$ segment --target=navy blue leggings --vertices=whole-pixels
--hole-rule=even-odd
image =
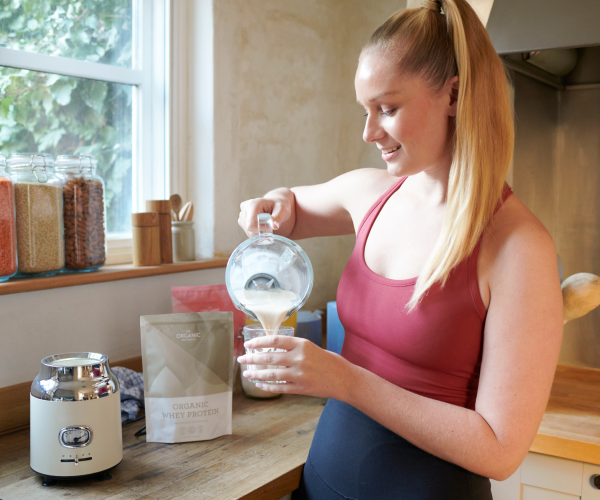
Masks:
[[[368,500],[492,500],[490,480],[427,453],[381,425],[352,406],[331,398],[325,407],[316,430],[299,488],[292,495],[292,500],[338,500],[343,499]]]

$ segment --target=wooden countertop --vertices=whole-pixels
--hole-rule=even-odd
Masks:
[[[211,441],[174,444],[145,443],[145,437],[134,437],[142,422],[124,425],[124,461],[112,472],[113,479],[106,482],[63,482],[51,487],[42,487],[40,477],[29,468],[29,430],[25,429],[0,437],[0,500],[35,500],[71,496],[81,499],[212,499],[277,500],[297,487],[319,417],[325,403],[323,399],[289,395],[270,401],[247,400],[238,390],[233,397],[233,435],[220,437]],[[600,465],[600,370],[595,370],[558,366],[548,406],[531,451]]]
[[[106,482],[88,481],[60,482],[52,487],[42,487],[40,477],[29,468],[29,429],[22,430],[0,437],[0,500],[38,500],[70,496],[79,499],[105,500],[110,499],[210,499],[277,500],[297,488],[317,422],[326,400],[304,396],[284,395],[280,399],[259,401],[248,399],[238,391],[233,396],[233,434],[208,441],[174,444],[146,443],[145,436],[137,438],[133,435],[143,425],[144,420],[123,426],[124,459],[111,473],[113,478]]]
[[[537,435],[530,450],[534,452],[600,465],[600,370],[592,369],[571,367],[559,365],[556,372],[549,402]]]

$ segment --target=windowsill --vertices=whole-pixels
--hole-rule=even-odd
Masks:
[[[131,264],[112,265],[103,267],[96,272],[60,274],[52,277],[13,279],[0,284],[0,295],[4,295],[43,290],[90,284],[161,275],[193,271],[215,268],[226,267],[228,258],[212,258],[187,262],[179,262],[172,264],[166,264],[159,266],[135,267]]]

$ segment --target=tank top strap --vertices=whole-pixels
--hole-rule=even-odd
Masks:
[[[401,178],[384,193],[378,199],[371,207],[367,212],[363,218],[358,228],[357,232],[357,236],[360,234],[363,227],[367,222],[376,209],[377,213],[382,208],[390,197],[397,191],[407,178],[407,176]],[[369,223],[367,229],[367,235],[374,221],[374,217]]]
[[[494,212],[494,216],[496,214],[506,200],[513,192],[509,185],[505,183],[503,188],[501,200],[496,207]]]

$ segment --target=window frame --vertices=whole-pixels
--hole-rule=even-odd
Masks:
[[[0,66],[122,84],[133,86],[132,147],[132,211],[145,212],[145,199],[168,199],[170,190],[169,129],[169,102],[168,95],[170,76],[170,18],[171,0],[133,0],[133,35],[136,41],[132,53],[132,68],[128,68],[64,57],[47,55],[0,47]],[[132,246],[131,233],[117,234],[107,234],[107,265],[128,263],[132,262]]]

